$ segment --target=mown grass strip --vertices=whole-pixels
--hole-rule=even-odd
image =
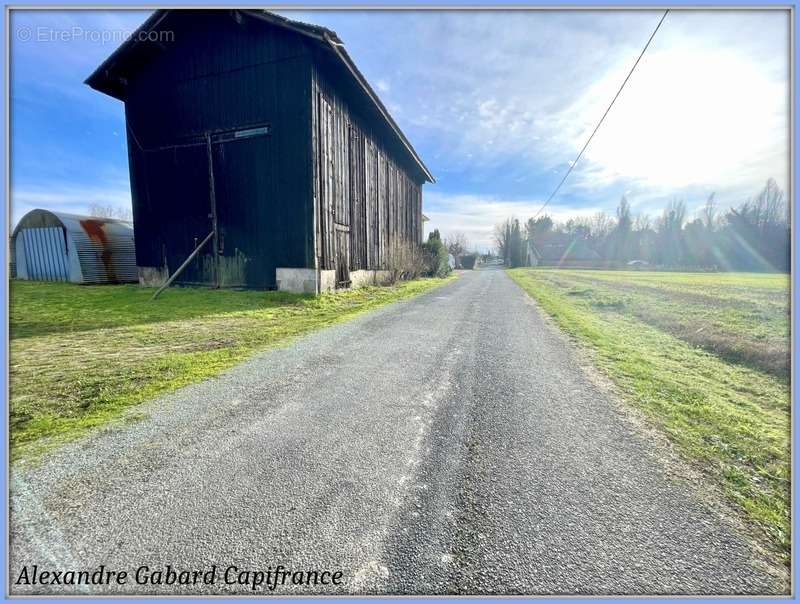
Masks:
[[[571,295],[570,289],[553,282],[553,270],[515,269],[507,272],[568,333],[589,346],[598,367],[610,377],[626,400],[641,410],[648,420],[664,432],[683,456],[715,481],[735,504],[764,531],[785,561],[790,559],[790,389],[786,381],[748,366],[728,362],[633,316],[624,305],[604,304],[602,291],[588,291],[582,296]],[[688,307],[683,310],[690,317],[693,309]],[[571,271],[559,271],[560,275],[567,277]]]
[[[721,299],[709,294],[691,293],[646,285],[622,275],[615,281],[600,276],[596,277],[583,273],[549,271],[541,276],[546,281],[567,291],[568,295],[586,298],[592,306],[616,311],[654,326],[693,345],[701,347],[727,361],[747,365],[769,373],[783,380],[788,380],[789,366],[789,319],[786,308],[771,308],[762,301],[751,298]]]
[[[352,318],[368,310],[428,291],[448,280],[422,279],[385,287],[372,287],[315,297],[268,292],[176,288],[165,291],[157,301],[148,302],[152,291],[133,286],[82,286],[62,283],[12,282],[10,294],[10,419],[12,460],[37,454],[41,450],[72,438],[125,414],[137,404],[189,384],[211,377],[267,347],[285,344],[298,335]]]

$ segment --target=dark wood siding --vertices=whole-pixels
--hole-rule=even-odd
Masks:
[[[387,250],[397,242],[419,243],[422,237],[421,193],[422,176],[401,159],[401,155],[386,142],[386,133],[376,126],[375,118],[358,111],[347,101],[348,90],[330,82],[343,80],[326,61],[317,57],[317,63],[312,67],[311,106],[312,130],[313,194],[316,216],[317,251],[321,269],[336,269],[338,232],[347,232],[350,270],[387,268]]]
[[[176,40],[130,76],[125,99],[138,266],[164,266],[165,259],[171,271],[192,251],[194,242],[202,239],[212,230],[212,208],[206,135],[210,136],[218,222],[218,264],[216,269],[210,244],[181,278],[183,282],[266,288],[275,286],[275,267],[314,267],[313,230],[313,207],[310,201],[310,110],[311,56],[306,43],[299,34],[244,18],[237,22],[229,11],[194,11],[184,16],[180,10],[170,14]],[[232,134],[263,127],[242,138]]]
[[[239,11],[215,10],[211,11],[170,11],[158,28],[175,32],[174,41],[132,50],[105,71],[109,88],[125,100],[138,266],[175,269],[211,231],[215,237],[180,278],[179,282],[264,288],[275,287],[276,267],[336,269],[339,280],[346,282],[350,270],[387,268],[387,251],[397,242],[420,242],[422,234],[421,187],[429,174],[354,75],[353,68],[316,32],[305,35]]]

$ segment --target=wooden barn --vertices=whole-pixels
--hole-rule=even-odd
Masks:
[[[142,285],[158,285],[180,268],[196,248],[202,248],[175,280],[180,283],[317,292],[382,280],[391,262],[393,246],[423,241],[422,185],[435,179],[347,53],[333,30],[297,22],[260,10],[175,10],[158,10],[85,81],[88,85],[125,103],[138,275]]]

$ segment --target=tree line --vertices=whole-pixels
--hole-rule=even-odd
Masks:
[[[529,219],[523,223],[512,217],[495,227],[494,238],[498,253],[511,266],[525,266],[531,249],[540,250],[553,246],[590,250],[598,264],[619,265],[635,261],[668,268],[699,268],[719,270],[788,271],[790,266],[790,224],[788,204],[784,193],[773,179],[769,179],[763,189],[754,197],[726,211],[721,211],[713,193],[694,217],[689,217],[683,200],[671,200],[655,220],[647,214],[634,215],[627,199],[622,197],[613,216],[602,212],[590,217],[579,217],[556,223],[547,215]]]

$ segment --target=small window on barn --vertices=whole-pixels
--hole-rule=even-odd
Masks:
[[[271,135],[271,128],[268,124],[264,126],[254,127],[245,129],[221,133],[217,134],[212,137],[214,142],[225,142],[233,140],[238,140],[260,136]]]
[[[269,126],[262,126],[264,127],[251,128],[234,132],[234,138],[245,138],[255,136],[263,135],[267,135],[271,132]]]

